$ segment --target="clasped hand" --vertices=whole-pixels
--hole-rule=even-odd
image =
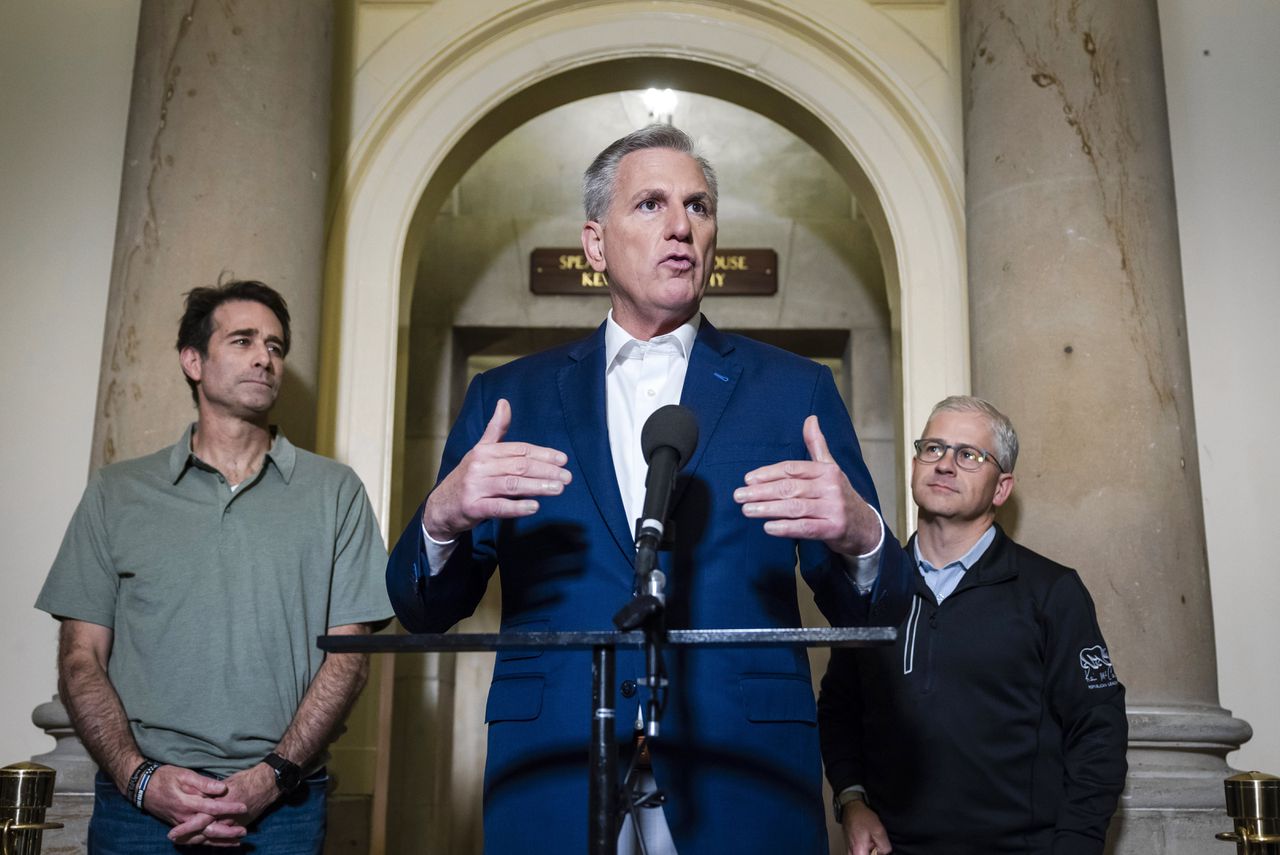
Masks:
[[[155,771],[145,792],[144,805],[147,812],[173,826],[168,834],[169,840],[181,845],[205,845],[219,847],[237,847],[246,832],[248,805],[231,791],[227,781],[218,780],[178,766],[164,765]]]

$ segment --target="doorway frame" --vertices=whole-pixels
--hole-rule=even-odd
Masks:
[[[354,133],[338,179],[327,261],[319,444],[353,467],[364,482],[385,534],[398,506],[396,464],[401,449],[408,320],[424,216],[481,153],[528,117],[578,98],[623,88],[626,73],[682,78],[681,86],[746,105],[796,132],[837,167],[866,214],[882,258],[901,388],[901,437],[908,437],[936,401],[969,388],[969,349],[962,165],[947,137],[913,90],[884,57],[915,49],[921,65],[937,61],[869,4],[851,4],[862,42],[801,13],[763,0],[739,0],[732,9],[711,1],[585,3],[563,0],[514,3],[497,0],[440,1],[403,25],[357,68],[352,85]],[[899,515],[913,520],[906,491],[900,490]],[[903,454],[898,476],[906,483],[907,459]],[[879,52],[866,47],[873,36]]]

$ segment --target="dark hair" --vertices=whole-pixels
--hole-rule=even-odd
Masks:
[[[707,160],[696,152],[693,142],[687,134],[673,126],[665,124],[653,124],[618,139],[603,150],[588,168],[583,179],[583,200],[587,220],[601,222],[611,204],[620,163],[625,156],[634,152],[656,148],[671,149],[691,156],[698,163],[706,182],[712,212],[717,208],[718,190],[715,172]]]
[[[193,289],[185,295],[185,307],[180,323],[176,346],[179,353],[189,347],[196,349],[202,358],[208,356],[208,345],[214,329],[213,316],[217,308],[227,302],[240,301],[250,301],[262,304],[273,312],[281,324],[283,336],[283,352],[287,357],[291,344],[290,316],[285,299],[274,289],[259,281],[253,280],[236,280],[214,287],[201,287]],[[193,398],[198,405],[197,383],[183,373],[191,390]]]

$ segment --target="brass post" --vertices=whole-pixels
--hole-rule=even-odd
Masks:
[[[1217,839],[1237,843],[1237,855],[1280,855],[1280,777],[1254,771],[1235,775],[1224,780],[1226,808],[1234,823],[1234,831],[1216,834]]]
[[[43,830],[63,827],[61,823],[48,823],[44,821],[46,811],[52,804],[56,772],[52,769],[32,762],[23,762],[0,768],[0,855],[40,855]]]

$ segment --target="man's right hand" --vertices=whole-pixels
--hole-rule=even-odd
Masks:
[[[511,423],[510,404],[504,399],[499,399],[492,417],[479,441],[428,497],[422,520],[426,532],[436,541],[450,541],[487,519],[526,517],[538,512],[539,504],[534,497],[559,495],[573,478],[565,466],[568,458],[563,452],[526,443],[502,441]]]
[[[246,809],[245,803],[227,798],[228,786],[223,782],[177,766],[164,765],[154,772],[146,789],[143,805],[147,812],[173,826],[168,835],[173,842],[185,845],[238,846],[247,829],[228,818],[244,813]]]
[[[877,814],[863,801],[854,801],[847,804],[843,810],[842,821],[844,835],[849,855],[885,855],[893,851],[887,833]]]

